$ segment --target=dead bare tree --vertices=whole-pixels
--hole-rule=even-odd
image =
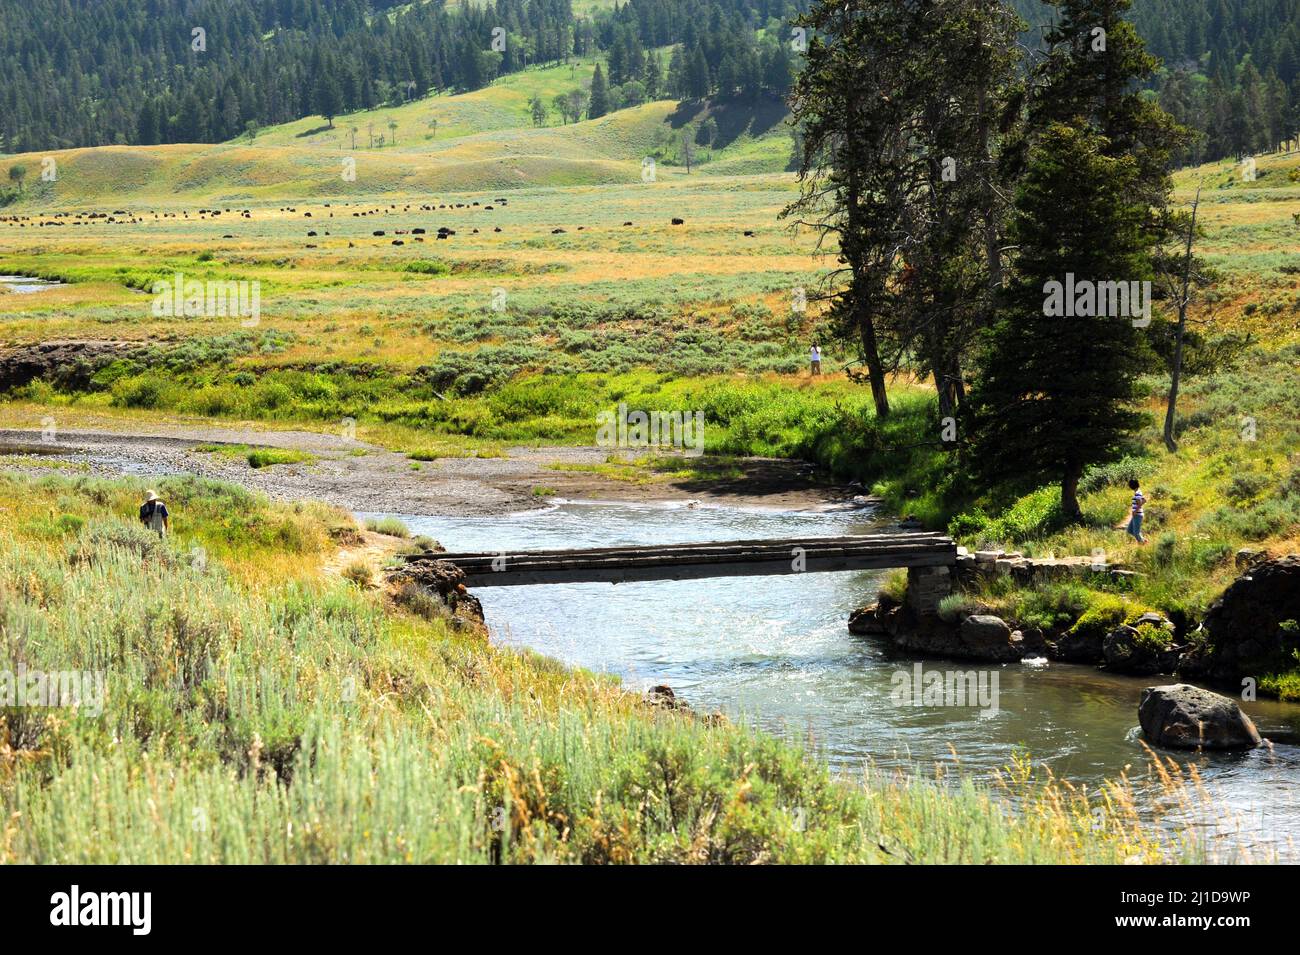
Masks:
[[[1176,257],[1160,258],[1160,273],[1169,297],[1177,310],[1177,320],[1174,331],[1174,344],[1170,365],[1171,383],[1168,395],[1163,437],[1167,450],[1172,453],[1178,450],[1175,434],[1177,404],[1183,367],[1184,344],[1186,340],[1189,308],[1197,296],[1198,288],[1208,281],[1194,254],[1201,188],[1198,184],[1197,193],[1191,205],[1190,212],[1175,216],[1174,228],[1182,243],[1182,253]]]

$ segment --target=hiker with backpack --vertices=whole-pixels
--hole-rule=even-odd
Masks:
[[[165,504],[152,489],[146,493],[146,501],[140,506],[139,517],[142,524],[162,537],[170,532],[170,522],[169,513]]]

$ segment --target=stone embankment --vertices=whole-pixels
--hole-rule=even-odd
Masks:
[[[877,602],[852,612],[848,627],[855,634],[889,638],[899,650],[927,655],[1003,662],[1033,657],[1095,665],[1114,672],[1140,675],[1171,674],[1237,689],[1244,679],[1291,668],[1290,657],[1300,644],[1300,555],[1269,559],[1264,554],[1237,561],[1245,572],[1210,608],[1202,625],[1179,627],[1161,613],[1136,609],[1122,619],[1095,614],[1050,630],[1002,619],[978,597],[989,581],[1005,576],[1022,586],[1064,580],[1122,583],[1137,574],[1102,557],[1032,557],[1000,551],[959,552],[955,568],[912,568],[903,602],[881,593]],[[953,594],[960,599],[944,603]]]

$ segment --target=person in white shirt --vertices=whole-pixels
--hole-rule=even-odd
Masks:
[[[817,376],[821,374],[821,355],[819,346],[815,343],[813,343],[810,350],[810,375]]]

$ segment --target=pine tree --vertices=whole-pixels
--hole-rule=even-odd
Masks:
[[[1016,196],[1010,237],[1018,248],[1015,276],[1003,295],[994,325],[985,335],[979,361],[980,370],[971,398],[974,445],[969,467],[979,479],[1027,488],[1052,480],[1061,486],[1061,513],[1067,521],[1081,520],[1077,486],[1086,466],[1118,459],[1126,437],[1142,419],[1132,408],[1136,379],[1143,367],[1141,344],[1130,315],[1063,317],[1047,306],[1050,283],[1065,283],[1070,272],[1079,280],[1125,282],[1149,280],[1149,244],[1144,228],[1147,210],[1132,197],[1141,170],[1132,157],[1111,158],[1111,145],[1091,131],[1056,124],[1038,138]]]
[[[697,45],[688,56],[685,77],[685,85],[683,92],[686,99],[701,100],[708,96],[711,88],[711,78],[708,64],[702,48]]]
[[[334,74],[331,64],[325,63],[316,79],[313,95],[314,106],[317,113],[327,120],[328,127],[333,129],[333,117],[338,114],[341,107],[342,97],[338,81]]]
[[[771,94],[783,97],[790,91],[793,69],[786,43],[774,43],[764,58],[763,71],[763,87]]]
[[[143,101],[138,116],[135,142],[144,145],[154,145],[160,142],[159,118],[156,104],[152,98],[148,98]]]
[[[594,69],[588,105],[588,119],[594,119],[606,115],[609,110],[609,91],[599,62]]]
[[[823,242],[836,244],[842,268],[832,277],[838,285],[830,294],[830,316],[844,339],[855,340],[867,372],[878,418],[890,413],[879,327],[891,301],[899,249],[907,240],[906,210],[914,188],[913,165],[907,154],[910,108],[914,100],[908,77],[916,51],[907,41],[905,24],[916,20],[906,0],[820,0],[797,23],[813,35],[806,54],[806,67],[795,82],[791,103],[795,122],[800,125],[802,154],[799,158],[800,197],[781,213],[814,230]]]
[[[1147,52],[1133,24],[1126,18],[1133,0],[1046,0],[1059,10],[1057,24],[1045,36],[1051,53],[1036,72],[1037,89],[1031,101],[1029,123],[1034,129],[1044,129],[1055,123],[1084,124],[1104,139],[1108,156],[1131,156],[1137,163],[1138,175],[1133,184],[1155,211],[1165,207],[1172,186],[1169,174],[1170,157],[1187,144],[1188,135],[1153,101],[1143,95],[1142,86],[1151,78],[1160,62]]]
[[[648,101],[659,99],[662,68],[660,58],[656,51],[652,51],[646,58],[642,79]]]
[[[667,92],[671,97],[682,99],[687,98],[687,59],[682,47],[678,46],[674,48],[673,52],[670,58],[667,81]]]

